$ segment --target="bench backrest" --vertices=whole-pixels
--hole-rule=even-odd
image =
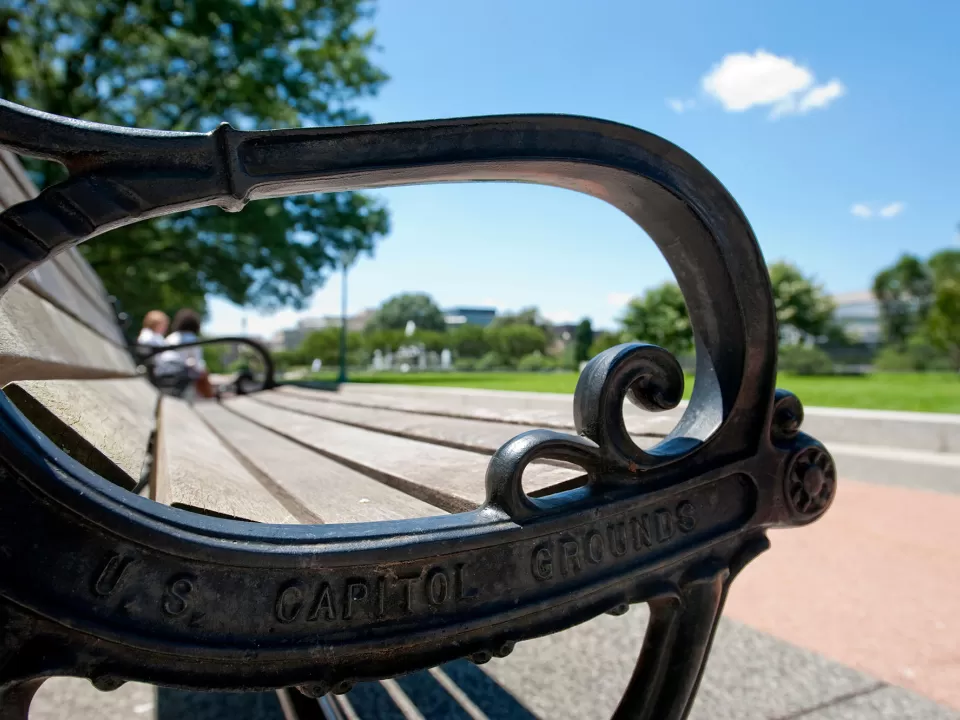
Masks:
[[[0,298],[0,386],[21,411],[64,450],[105,477],[127,488],[135,487],[143,476],[156,417],[158,394],[138,373],[110,300],[96,272],[75,249],[67,250],[41,265]],[[0,211],[35,196],[38,192],[14,154],[0,150]]]

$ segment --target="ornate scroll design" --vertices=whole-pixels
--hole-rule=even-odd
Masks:
[[[775,392],[777,336],[775,314],[765,264],[747,220],[725,188],[698,161],[660,137],[612,123],[568,116],[488,117],[378,126],[239,132],[225,125],[210,134],[164,133],[103,126],[51,116],[0,101],[0,146],[64,163],[70,177],[0,214],[0,292],[48,257],[114,227],[194,207],[216,205],[235,212],[255,198],[429,182],[496,180],[541,183],[591,194],[617,207],[644,228],[670,264],[687,301],[695,334],[698,373],[690,401],[675,429],[659,445],[644,451],[626,433],[620,408],[624,398],[654,412],[678,405],[684,382],[675,359],[658,347],[634,344],[613,348],[589,363],[575,393],[576,437],[540,429],[511,440],[490,459],[485,506],[472,512],[406,521],[350,525],[272,526],[208,517],[158,505],[110,484],[64,454],[0,395],[0,698],[15,716],[35,679],[54,674],[80,674],[106,690],[128,679],[213,690],[300,686],[312,694],[342,691],[355,681],[387,677],[464,656],[479,662],[509,651],[514,642],[563,629],[604,612],[623,613],[631,603],[650,602],[654,622],[617,718],[682,718],[688,712],[730,580],[765,544],[765,528],[806,524],[827,510],[836,488],[836,470],[824,448],[799,430],[803,411],[795,397]],[[522,491],[522,469],[538,457],[573,462],[588,471],[585,487],[532,499]]]

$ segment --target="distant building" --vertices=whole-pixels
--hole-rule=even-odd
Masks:
[[[881,339],[880,306],[876,299],[870,291],[859,291],[833,295],[832,299],[836,306],[834,318],[852,340],[868,345],[876,345],[880,343]]]
[[[309,333],[329,328],[338,328],[342,325],[340,316],[305,317],[299,320],[295,328],[280,330],[274,333],[270,340],[270,346],[275,349],[292,350],[297,349]],[[364,330],[376,310],[368,309],[347,317],[347,328],[349,332],[359,332]]]
[[[496,315],[496,308],[468,307],[453,307],[443,311],[446,325],[451,328],[467,324],[483,327],[487,326],[492,322]]]
[[[578,323],[565,323],[563,324],[555,324],[550,326],[550,335],[548,339],[548,352],[552,354],[559,354],[563,352],[575,338]]]

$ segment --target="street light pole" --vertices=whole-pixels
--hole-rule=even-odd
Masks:
[[[341,318],[340,346],[338,383],[345,383],[348,381],[347,374],[347,276],[348,264],[345,260],[342,265],[342,277]]]

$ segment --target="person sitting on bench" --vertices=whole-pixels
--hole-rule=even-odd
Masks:
[[[208,374],[201,346],[195,346],[163,352],[158,356],[155,372],[157,376],[178,373],[185,374],[187,381],[182,394],[188,398],[195,394],[204,397],[212,397],[214,393],[209,381]],[[173,346],[197,341],[200,330],[200,316],[195,311],[185,308],[176,313],[172,327],[172,331],[166,338],[166,344]]]

